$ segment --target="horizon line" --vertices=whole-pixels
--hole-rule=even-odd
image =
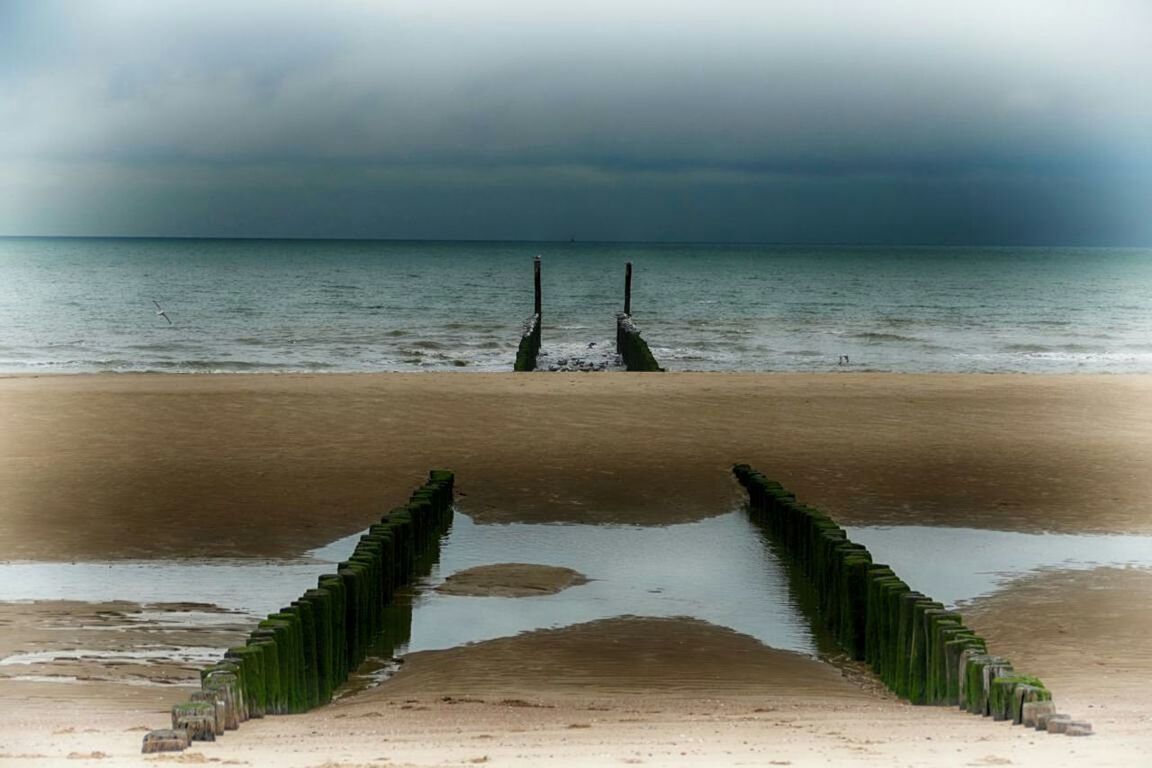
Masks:
[[[566,245],[681,245],[744,246],[871,247],[916,248],[932,247],[945,248],[1085,248],[1150,249],[1152,244],[1097,244],[1091,245],[1063,243],[989,243],[860,241],[720,240],[612,240],[473,238],[310,237],[302,236],[138,235],[46,235],[42,234],[22,235],[0,234],[0,240],[93,240],[226,241],[259,241],[417,243],[496,244],[500,243]]]

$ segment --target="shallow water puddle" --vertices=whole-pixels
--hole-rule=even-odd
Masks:
[[[437,650],[544,628],[554,628],[623,615],[651,617],[694,617],[748,634],[775,648],[815,655],[817,647],[807,620],[790,595],[786,572],[743,513],[734,512],[693,523],[660,527],[530,524],[478,525],[459,512],[441,550],[441,558],[415,596],[409,651]],[[591,581],[551,595],[527,597],[470,597],[439,594],[433,588],[454,572],[481,565],[515,562],[567,567],[580,572]]]
[[[1113,534],[1102,535],[1036,534],[978,529],[917,526],[845,527],[850,539],[869,548],[875,562],[888,564],[911,587],[951,607],[1000,589],[1016,577],[1043,570],[1088,570],[1103,566],[1152,568],[1152,536]]]
[[[142,604],[189,603],[214,605],[225,612],[209,612],[197,610],[153,610],[125,614],[125,620],[149,621],[193,627],[237,623],[236,612],[259,618],[275,611],[315,585],[318,576],[333,571],[333,564],[349,556],[361,534],[357,533],[307,553],[307,559],[298,561],[274,561],[231,559],[179,561],[173,560],[78,563],[22,562],[0,564],[0,602],[58,600],[97,602],[120,600]]]
[[[436,650],[543,628],[553,628],[622,615],[696,618],[745,633],[774,648],[814,655],[820,649],[805,616],[788,589],[788,574],[759,531],[740,511],[693,523],[659,527],[517,524],[479,525],[459,512],[442,548],[441,558],[415,598],[409,651]],[[877,562],[886,562],[914,588],[950,605],[994,592],[1013,577],[1045,568],[1092,568],[1104,565],[1152,566],[1152,536],[1032,534],[970,529],[909,526],[847,528],[850,538],[868,547]],[[449,574],[475,566],[511,562],[533,563],[574,568],[592,581],[552,595],[523,598],[449,596],[432,591]]]
[[[0,563],[0,602],[67,601],[102,604],[125,601],[139,605],[137,610],[112,606],[93,615],[73,615],[67,611],[45,616],[29,612],[30,647],[47,649],[10,654],[0,660],[0,679],[23,682],[111,682],[130,685],[188,684],[196,679],[196,670],[217,660],[225,647],[232,644],[259,619],[293,600],[352,552],[359,534],[310,552],[306,561],[218,560],[81,563]],[[69,673],[82,667],[82,674]]]
[[[747,634],[774,648],[815,655],[829,649],[814,631],[790,586],[791,574],[741,510],[696,522],[662,527],[536,524],[479,525],[458,512],[430,574],[399,596],[397,610],[412,608],[410,641],[395,653],[443,649],[538,629],[555,628],[622,615],[695,618]],[[311,551],[303,561],[202,560],[99,563],[0,563],[0,601],[66,600],[91,602],[128,601],[144,605],[144,610],[126,611],[112,624],[77,629],[213,630],[233,633],[294,599],[352,551],[360,533]],[[1015,577],[1044,569],[1088,569],[1100,566],[1152,567],[1152,536],[1035,534],[954,528],[906,527],[847,527],[850,538],[868,547],[877,562],[887,562],[912,587],[951,606],[995,591]],[[454,596],[434,591],[448,575],[477,566],[513,562],[567,567],[583,573],[590,581],[555,594],[520,598]],[[8,656],[0,666],[26,665],[83,657],[101,663],[205,662],[220,651],[185,636],[157,647],[156,638],[123,647],[87,650],[74,647]]]

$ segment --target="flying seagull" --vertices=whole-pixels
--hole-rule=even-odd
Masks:
[[[172,322],[171,320],[167,315],[165,311],[157,301],[153,299],[153,302],[157,309],[156,315],[164,317],[168,322],[171,326]]]

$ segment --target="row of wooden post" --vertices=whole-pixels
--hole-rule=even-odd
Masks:
[[[1038,678],[1017,674],[1009,661],[989,653],[985,640],[964,624],[961,615],[911,588],[886,565],[875,563],[865,546],[850,541],[845,531],[825,513],[798,502],[793,494],[744,463],[733,467],[734,474],[749,494],[750,513],[813,586],[817,601],[816,611],[820,621],[848,656],[868,663],[888,689],[914,704],[957,706],[969,712],[1019,724],[1058,717],[1054,722],[1063,723],[1071,718],[1056,716],[1049,691]],[[1091,725],[1074,720],[1069,733],[1091,733]]]
[[[658,364],[647,343],[642,337],[630,315],[622,312],[617,317],[616,349],[627,371],[655,372],[664,370]]]
[[[394,590],[410,582],[428,556],[438,549],[441,534],[451,525],[454,478],[452,471],[432,470],[426,483],[415,491],[407,504],[386,514],[361,537],[352,555],[332,572],[319,577],[317,586],[260,622],[243,645],[227,649],[222,660],[201,672],[201,690],[193,694],[190,701],[172,708],[172,730],[155,731],[145,736],[143,752],[179,750],[191,740],[210,740],[250,718],[303,712],[331,701],[333,693],[364,660],[370,649],[387,633],[405,641],[403,612],[394,606]]]
[[[617,315],[616,350],[628,371],[662,371],[631,317],[631,300],[633,265],[629,260],[626,264],[625,277],[624,304],[623,312]]]
[[[542,302],[541,257],[537,255],[534,260],[534,315],[525,321],[514,365],[514,371],[531,371],[535,369],[541,344]]]
[[[631,317],[631,302],[633,266],[630,260],[625,264],[624,311],[617,315],[616,350],[628,371],[662,371]],[[514,371],[534,371],[541,346],[542,304],[541,258],[537,255],[534,260],[534,315],[525,321],[514,365]]]
[[[525,322],[518,348],[513,371],[531,371],[535,369],[541,345],[541,336],[540,315],[534,315]]]

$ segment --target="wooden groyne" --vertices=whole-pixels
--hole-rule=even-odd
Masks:
[[[663,370],[657,362],[630,315],[625,313],[619,313],[617,317],[616,349],[627,371],[646,371],[650,372]]]
[[[172,730],[154,731],[144,737],[143,752],[172,751],[185,748],[189,741],[211,740],[251,718],[304,712],[329,702],[337,689],[381,641],[393,645],[406,642],[410,616],[405,621],[394,603],[395,592],[426,568],[439,551],[440,537],[452,524],[454,473],[435,469],[405,505],[386,514],[361,537],[352,555],[331,573],[319,576],[317,586],[260,622],[244,644],[227,649],[221,661],[201,671],[201,690],[193,694],[189,702],[172,708]]]
[[[536,371],[539,365],[551,370],[599,371],[616,369],[621,365],[628,371],[662,371],[632,318],[631,300],[633,267],[631,262],[626,262],[624,297],[624,311],[616,315],[616,335],[615,356],[605,356],[602,349],[597,349],[595,353],[582,353],[568,354],[562,359],[553,361],[547,353],[544,361],[540,361],[542,341],[542,308],[541,259],[538,255],[534,260],[534,314],[524,322],[514,365],[514,371]],[[587,350],[592,350],[595,346],[595,342],[588,344]]]
[[[624,311],[616,315],[616,349],[627,371],[662,371],[632,318],[631,300],[633,267],[631,262],[627,262],[625,273]]]
[[[534,260],[534,315],[525,321],[520,340],[514,365],[514,371],[530,371],[535,370],[541,342],[542,301],[541,256],[536,256]]]
[[[514,365],[514,371],[530,371],[535,370],[540,349],[541,340],[540,317],[538,313],[525,321]]]
[[[1091,734],[1091,724],[1056,714],[1051,694],[1039,679],[1018,673],[1007,659],[991,654],[984,639],[965,625],[961,615],[911,588],[886,565],[875,563],[865,547],[850,540],[844,530],[826,514],[797,501],[794,495],[746,464],[737,464],[732,470],[749,495],[749,513],[814,588],[817,618],[847,656],[867,663],[889,690],[914,704],[949,706],[1000,720],[1077,735]]]

